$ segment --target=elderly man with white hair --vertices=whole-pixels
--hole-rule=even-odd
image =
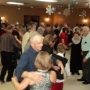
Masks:
[[[82,37],[82,41],[81,45],[83,56],[83,62],[82,66],[83,70],[82,69],[83,73],[82,78],[77,80],[80,81],[84,81],[83,84],[90,84],[90,28],[87,26],[83,26],[82,28],[82,32],[83,36]]]
[[[22,78],[21,76],[24,71],[35,71],[36,69],[35,65],[34,64],[35,59],[38,53],[38,52],[42,50],[43,42],[44,37],[40,34],[38,33],[35,34],[30,37],[29,44],[29,48],[22,54],[19,62],[15,70],[14,75],[15,76],[16,76],[19,82],[20,80],[21,82]],[[62,67],[62,63],[57,59],[55,59],[55,61],[58,65],[58,66]],[[40,81],[42,80],[36,80],[36,82]],[[28,88],[26,88],[26,90],[30,89],[29,90],[31,89]],[[33,78],[36,78],[34,77],[33,76],[32,74],[32,77]]]

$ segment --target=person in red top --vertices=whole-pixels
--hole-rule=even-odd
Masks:
[[[63,43],[64,45],[68,46],[68,37],[67,30],[68,32],[67,28],[63,28],[63,30],[59,37],[60,41],[59,39],[59,43]]]

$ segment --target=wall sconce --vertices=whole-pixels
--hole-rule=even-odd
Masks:
[[[1,16],[1,20],[5,20],[5,19],[4,15],[2,18]]]
[[[50,19],[51,18],[48,17],[44,18],[44,21],[48,23],[49,21],[50,23]]]
[[[86,24],[90,21],[89,20],[84,18],[82,21],[82,22]]]
[[[3,15],[1,18],[1,23],[5,23],[6,19]]]

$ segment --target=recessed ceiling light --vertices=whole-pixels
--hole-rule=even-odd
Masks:
[[[57,0],[37,0],[35,1],[47,2],[57,2]]]
[[[24,5],[24,3],[12,2],[6,2],[7,4],[18,5]]]

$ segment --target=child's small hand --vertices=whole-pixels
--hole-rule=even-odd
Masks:
[[[13,76],[15,77],[12,77],[11,81],[12,79],[12,83],[13,81],[17,81],[17,77]]]
[[[53,69],[57,71],[61,68],[57,66],[53,66]]]
[[[61,70],[61,74],[64,74],[64,70]]]

